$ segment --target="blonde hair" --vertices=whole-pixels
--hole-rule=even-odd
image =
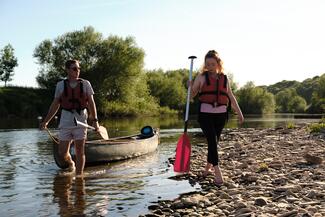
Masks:
[[[206,66],[205,68],[206,61],[208,58],[212,58],[216,60],[218,65],[218,71],[216,72],[220,73],[224,73],[223,62],[219,56],[218,52],[217,52],[214,50],[209,50],[205,56],[204,61],[204,63],[201,69],[201,73],[205,73],[203,72],[207,71]]]

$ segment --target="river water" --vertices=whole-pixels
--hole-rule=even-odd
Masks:
[[[107,120],[101,123],[108,128],[109,136],[113,137],[138,133],[142,126],[149,125],[160,128],[161,135],[158,150],[154,153],[129,160],[85,168],[85,179],[76,179],[72,176],[66,175],[55,165],[52,154],[52,144],[46,132],[37,130],[37,120],[0,120],[0,204],[1,216],[137,216],[148,212],[147,208],[153,201],[176,198],[178,194],[198,190],[200,186],[192,186],[186,181],[176,181],[168,178],[175,175],[172,170],[172,166],[168,164],[168,158],[174,156],[176,144],[182,132],[183,122],[179,117],[149,118],[144,118],[116,120]],[[311,122],[318,120],[312,119],[294,119],[292,115],[275,115],[265,116],[247,116],[246,123],[242,127],[255,127],[260,128],[284,126],[288,123]],[[204,138],[195,135],[201,132],[193,116],[188,127],[192,145],[204,142]],[[238,127],[235,119],[231,119],[226,127]],[[50,129],[55,133],[55,128]]]

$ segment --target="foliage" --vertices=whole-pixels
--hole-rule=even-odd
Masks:
[[[283,90],[282,90],[277,93],[275,97],[276,101],[276,111],[282,113],[295,113],[304,112],[306,108],[307,105],[305,100],[297,94],[296,90],[293,88],[287,88]]]
[[[8,43],[0,52],[0,80],[4,82],[5,82],[5,86],[7,86],[7,82],[11,81],[14,74],[13,72],[15,67],[18,66],[18,61],[16,57],[14,55],[14,51],[13,47],[9,44]]]
[[[319,77],[315,90],[312,95],[311,100],[311,104],[308,110],[309,110],[310,113],[325,113],[325,74],[323,74],[323,75]]]
[[[186,85],[188,79],[187,76],[188,73],[186,69],[182,69],[171,71],[164,72],[164,71],[160,69],[158,70],[147,71],[148,83],[151,95],[158,100],[161,107],[168,107],[171,109],[180,110],[183,108],[186,101],[186,94],[187,94],[185,85]]]
[[[314,133],[325,132],[325,123],[313,123],[308,126],[308,127],[311,133]]]
[[[252,82],[248,82],[247,84],[238,90],[235,94],[237,96],[237,100],[241,109],[243,113],[248,114],[260,114],[273,113],[275,109],[275,103],[273,94],[272,94],[268,92],[264,89],[259,87],[255,87],[254,83]]]
[[[307,104],[310,104],[311,102],[312,96],[314,91],[317,89],[319,81],[320,76],[314,76],[316,77],[306,79],[300,83],[299,84],[296,88],[297,93],[301,96],[306,100]]]
[[[0,90],[0,117],[4,118],[9,117],[21,117],[28,118],[32,117],[36,118],[38,116],[43,116],[47,114],[47,110],[51,103],[51,99],[47,96],[55,94],[43,89],[36,88],[16,87],[2,87]]]
[[[52,41],[48,40],[43,41],[35,50],[34,55],[41,66],[41,70],[37,78],[39,85],[49,89],[54,89],[56,83],[65,76],[64,64],[67,59],[76,59],[80,61],[81,71],[81,77],[89,80],[93,86],[95,93],[95,97],[99,113],[106,115],[126,115],[149,114],[154,114],[158,112],[158,106],[155,100],[149,93],[145,75],[143,71],[144,60],[144,51],[136,45],[135,40],[131,37],[122,38],[117,36],[110,36],[105,38],[91,27],[85,27],[83,30],[70,32],[58,37]]]
[[[290,88],[296,88],[298,87],[300,83],[297,81],[289,81],[283,80],[283,81],[275,83],[275,84],[267,86],[266,89],[269,92],[275,95],[279,92],[285,89]]]

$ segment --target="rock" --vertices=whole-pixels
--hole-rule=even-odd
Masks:
[[[293,192],[298,192],[302,190],[302,187],[299,185],[285,185],[287,186],[282,186],[275,189],[276,192],[287,192],[285,191],[291,190]]]
[[[238,215],[239,215],[247,213],[251,213],[253,211],[249,208],[239,208],[241,209],[237,209],[235,212],[236,217]]]
[[[294,210],[295,211],[290,211],[282,214],[277,217],[292,217],[297,215],[298,213],[298,211]]]
[[[161,215],[153,214],[147,214],[144,216],[149,217],[159,217]]]
[[[307,153],[303,155],[305,156],[304,157],[307,162],[307,163],[312,164],[321,164],[322,162],[322,158],[321,158],[317,156],[309,154],[311,153]]]
[[[242,149],[242,145],[239,143],[235,143],[234,146],[235,149]]]
[[[219,198],[224,199],[232,199],[232,197],[228,194],[225,192],[221,192],[221,195],[220,193]]]
[[[235,217],[250,217],[253,215],[250,213],[243,213],[245,214],[235,215]]]
[[[158,209],[158,210],[153,211],[153,213],[159,215],[160,216],[164,214],[162,210]]]
[[[155,210],[160,208],[160,206],[155,204],[153,205],[149,205],[148,208],[150,210]]]
[[[247,205],[245,203],[241,202],[240,202],[236,204],[235,207],[237,209],[243,208],[247,208]]]
[[[258,177],[254,175],[250,174],[244,174],[246,175],[242,175],[241,178],[242,180],[249,183],[254,182],[256,182],[258,179]]]
[[[258,206],[263,206],[267,205],[267,200],[264,198],[262,197],[258,197],[260,198],[256,198],[254,204]]]
[[[313,190],[309,191],[309,193],[305,196],[312,199],[317,197],[318,194]]]
[[[277,178],[272,181],[273,184],[279,185],[283,185],[287,183],[288,179],[287,178],[281,177],[282,178]]]

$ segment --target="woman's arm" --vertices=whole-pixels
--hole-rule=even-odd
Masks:
[[[190,84],[191,88],[191,99],[192,99],[196,96],[200,89],[201,81],[201,75],[199,74],[194,81],[193,84]]]
[[[227,92],[229,97],[231,101],[231,105],[233,109],[234,109],[238,116],[240,124],[241,122],[241,125],[244,121],[244,118],[240,108],[236,99],[232,92],[229,79],[228,78]]]

